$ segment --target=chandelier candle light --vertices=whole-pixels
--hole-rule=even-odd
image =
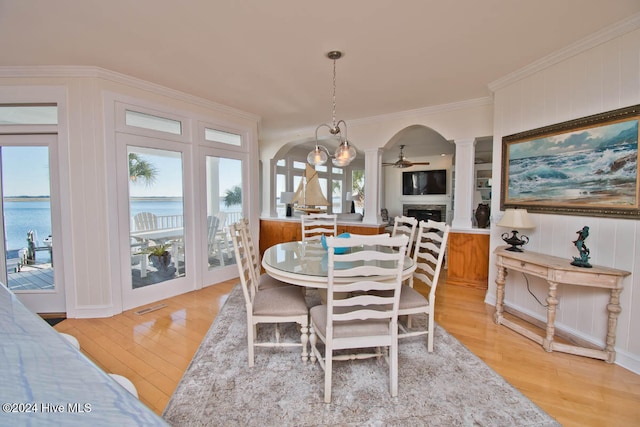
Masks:
[[[498,226],[512,229],[512,234],[510,237],[508,233],[503,233],[502,238],[507,244],[512,245],[505,250],[516,252],[523,252],[523,249],[519,247],[529,243],[529,237],[522,235],[518,237],[518,231],[515,229],[531,229],[535,228],[535,225],[529,216],[526,209],[507,209],[497,225]]]
[[[336,60],[342,57],[342,52],[338,51],[331,51],[326,56],[333,61],[333,102],[332,123],[331,125],[324,123],[317,127],[315,133],[315,148],[308,155],[307,159],[308,163],[314,166],[325,164],[330,156],[327,148],[319,144],[318,139],[318,132],[320,128],[327,127],[330,134],[337,137],[339,141],[339,145],[334,154],[332,161],[335,166],[341,167],[349,165],[356,157],[356,149],[347,141],[347,126],[343,119],[336,122]]]

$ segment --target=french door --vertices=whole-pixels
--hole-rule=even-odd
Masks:
[[[232,244],[230,240],[229,226],[245,217],[246,197],[245,185],[246,179],[245,173],[246,154],[227,150],[201,147],[202,151],[201,162],[204,173],[204,183],[200,199],[206,202],[199,205],[201,221],[200,220],[201,234],[206,237],[200,245],[202,280],[202,286],[208,286],[237,276],[238,272]]]
[[[120,228],[125,233],[121,235],[121,276],[123,309],[133,308],[194,289],[193,272],[193,231],[192,210],[185,194],[186,182],[192,182],[185,166],[189,157],[187,146],[181,143],[143,136],[120,133],[116,135],[117,141],[120,202],[119,208]]]
[[[3,243],[0,248],[0,254],[3,260],[0,264],[0,280],[17,295],[20,300],[32,310],[39,313],[62,313],[66,312],[64,290],[58,266],[62,265],[59,258],[61,243],[59,217],[59,202],[57,197],[58,177],[56,166],[57,151],[56,146],[57,134],[21,134],[19,135],[0,135],[0,189],[1,199],[0,210],[3,220],[0,226]]]

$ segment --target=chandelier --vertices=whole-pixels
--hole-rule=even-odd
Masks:
[[[336,60],[342,56],[342,52],[338,51],[331,51],[326,56],[333,61],[333,100],[332,123],[331,125],[325,123],[321,124],[316,128],[315,135],[315,147],[307,156],[308,163],[315,166],[325,164],[330,156],[332,161],[335,166],[341,167],[349,165],[356,157],[356,149],[347,141],[347,126],[343,119],[336,122]],[[339,144],[333,156],[331,157],[327,148],[319,144],[318,139],[318,132],[322,127],[327,127],[330,134],[338,138]]]

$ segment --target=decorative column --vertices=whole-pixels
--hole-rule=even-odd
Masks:
[[[378,148],[364,150],[365,154],[365,198],[363,224],[378,224],[381,222],[380,211],[380,201],[382,197],[381,171],[382,165],[382,149]]]
[[[472,229],[472,217],[474,193],[475,148],[475,139],[466,139],[464,140],[455,140],[455,175],[454,214],[452,222],[452,228],[468,229]]]

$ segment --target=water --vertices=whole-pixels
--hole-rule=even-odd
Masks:
[[[31,230],[35,230],[36,246],[44,246],[43,239],[51,234],[51,223],[50,206],[49,201],[5,201],[4,206],[5,220],[6,246],[8,258],[17,258],[17,250],[27,247],[27,233]],[[47,251],[38,251],[37,258],[39,262],[49,262],[49,255]]]
[[[27,233],[30,229],[36,232],[36,247],[45,246],[42,240],[51,234],[51,225],[50,204],[48,200],[28,201],[4,201],[6,240],[6,248],[11,258],[15,258],[19,249],[27,247]],[[182,201],[177,200],[132,200],[131,205],[131,216],[141,212],[152,212],[159,216],[166,215],[181,215],[183,211]],[[49,254],[45,251],[38,251],[37,256],[38,262],[48,262]],[[224,201],[220,203],[220,211],[230,212],[240,210],[241,206],[224,207]]]

